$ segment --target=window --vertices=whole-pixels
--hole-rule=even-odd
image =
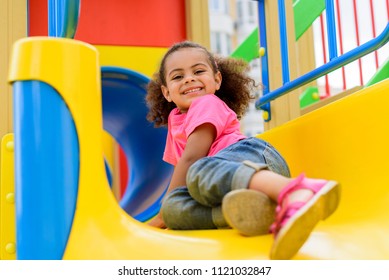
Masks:
[[[232,39],[230,35],[226,34],[226,48],[227,46],[226,53],[227,51],[226,55],[230,55],[232,52]]]
[[[217,32],[215,34],[215,49],[217,53],[221,54],[222,52],[222,44],[221,33]]]
[[[219,0],[210,0],[210,7],[212,11],[218,11],[219,9]]]
[[[249,23],[256,23],[257,18],[256,13],[257,15],[257,2],[251,1],[247,4],[249,5],[248,14],[248,19]]]
[[[233,50],[232,47],[232,38],[229,34],[222,32],[212,32],[211,35],[211,48],[212,52],[225,56],[227,56],[231,54]]]
[[[223,12],[227,14],[229,14],[229,0],[222,0],[224,3],[224,8]]]
[[[249,16],[251,17],[255,16],[255,12],[256,8],[255,3],[251,1],[252,2],[248,2],[249,7],[248,12]]]
[[[226,14],[229,13],[229,0],[210,0],[209,3],[210,9],[214,12]]]
[[[242,2],[238,2],[237,5],[237,15],[238,19],[244,18],[243,17],[243,5],[242,7],[243,3]]]

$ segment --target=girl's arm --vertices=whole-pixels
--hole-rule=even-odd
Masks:
[[[207,156],[210,148],[216,137],[216,129],[213,125],[209,123],[205,123],[197,127],[188,137],[186,146],[182,156],[175,167],[170,184],[168,188],[167,193],[171,192],[174,189],[181,186],[186,186],[186,174],[190,166],[195,162],[201,158]],[[163,221],[161,212],[149,223],[149,225],[161,228],[166,228],[166,227]]]
[[[175,167],[171,181],[168,190],[168,192],[180,186],[186,186],[186,174],[189,168],[193,163],[202,158],[207,156],[209,152],[211,146],[215,139],[216,135],[216,129],[213,125],[209,123],[205,123],[196,128],[189,136],[187,142],[185,149],[182,156]]]

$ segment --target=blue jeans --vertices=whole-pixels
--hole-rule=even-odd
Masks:
[[[166,195],[162,204],[162,213],[164,221],[168,228],[175,229],[207,229],[224,228],[228,226],[222,214],[221,207],[222,200],[225,195],[232,190],[248,188],[251,177],[258,171],[265,168],[287,177],[291,177],[287,164],[281,155],[268,143],[260,139],[252,137],[244,139],[222,150],[215,155],[210,157],[205,157],[195,162],[188,170],[186,180],[187,186],[178,187]]]

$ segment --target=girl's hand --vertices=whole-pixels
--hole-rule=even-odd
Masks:
[[[164,222],[162,218],[160,213],[152,219],[148,224],[148,225],[159,228],[164,229],[168,228],[167,227]]]

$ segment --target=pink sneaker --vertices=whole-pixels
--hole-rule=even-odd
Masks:
[[[270,254],[270,259],[290,259],[296,254],[308,238],[311,232],[318,222],[325,219],[335,211],[339,203],[340,195],[340,188],[337,182],[318,179],[311,179],[305,178],[304,174],[301,174],[281,191],[278,197],[278,205],[276,209],[276,220],[269,230],[276,236]],[[313,191],[313,196],[308,200],[289,203],[288,198],[289,194],[299,189],[307,189]]]

